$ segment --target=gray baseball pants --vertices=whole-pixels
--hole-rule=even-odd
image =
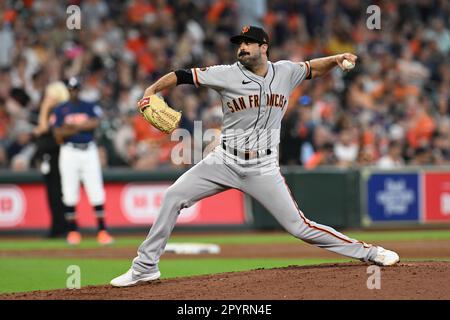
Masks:
[[[158,215],[147,237],[138,249],[138,255],[133,261],[133,269],[139,272],[152,272],[158,270],[158,263],[173,229],[181,209],[189,207],[200,200],[231,188],[237,189],[253,197],[263,205],[289,233],[295,237],[315,246],[352,258],[367,261],[374,258],[376,254],[376,247],[350,238],[327,226],[321,225],[307,219],[298,207],[280,171],[276,152],[258,159],[236,161],[237,158],[231,155],[218,146],[204,159],[182,175],[166,192]]]

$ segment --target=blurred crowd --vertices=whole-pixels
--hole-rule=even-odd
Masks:
[[[262,25],[271,37],[270,61],[284,59],[299,61],[346,52],[356,53],[359,57],[356,68],[347,73],[337,68],[323,78],[305,81],[293,93],[284,119],[280,149],[280,164],[300,164],[308,168],[326,165],[349,167],[370,165],[388,168],[410,165],[431,165],[450,164],[450,2],[446,0],[386,1],[339,0],[333,1],[307,0],[88,0],[69,1],[47,0],[0,1],[0,168],[24,170],[35,166],[33,137],[44,89],[49,82],[79,76],[82,80],[81,99],[99,103],[105,114],[97,134],[103,166],[128,166],[136,169],[149,170],[173,166],[170,155],[176,142],[147,124],[137,112],[136,105],[146,87],[161,76],[175,69],[234,63],[236,48],[228,40],[245,25]],[[190,86],[179,86],[163,95],[169,104],[183,112],[181,127],[192,133],[198,130],[214,129],[219,136],[222,117],[222,109],[219,97],[214,91]],[[373,3],[380,7],[381,29],[368,29],[366,8]],[[81,7],[81,29],[68,30],[67,20],[70,15],[66,10],[71,4]],[[198,143],[190,142],[199,149],[211,148],[210,141],[204,141],[200,132]],[[202,120],[201,129],[194,124],[194,120]]]

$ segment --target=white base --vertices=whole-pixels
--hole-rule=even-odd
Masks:
[[[168,252],[178,254],[202,254],[206,253],[211,254],[216,254],[220,253],[220,248],[218,245],[214,244],[191,243],[168,243],[165,248],[165,252]]]

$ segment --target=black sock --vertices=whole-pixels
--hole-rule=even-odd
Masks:
[[[104,218],[102,217],[97,217],[98,231],[101,231],[106,229],[105,227]]]
[[[98,205],[94,207],[94,208],[97,219],[98,231],[106,230],[104,218],[104,206],[102,205]]]
[[[72,231],[78,231],[78,226],[75,220],[69,220],[67,221],[68,225],[68,228],[69,232]]]
[[[67,222],[67,227],[69,232],[72,231],[78,231],[78,228],[75,217],[75,206],[65,206],[65,213],[64,215]]]

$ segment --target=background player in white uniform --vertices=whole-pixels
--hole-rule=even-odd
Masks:
[[[59,160],[63,199],[65,207],[65,217],[68,223],[69,232],[67,236],[68,243],[72,245],[80,244],[81,236],[78,230],[75,214],[75,208],[80,198],[80,182],[82,181],[90,202],[94,208],[97,219],[98,227],[97,241],[101,244],[113,243],[113,239],[106,230],[104,218],[104,207],[105,197],[101,167],[98,151],[94,139],[94,132],[98,125],[102,112],[99,106],[78,99],[80,84],[76,78],[70,78],[67,85],[70,95],[70,100],[58,106],[54,111],[55,136],[62,143]]]
[[[275,63],[268,61],[269,37],[263,29],[255,27],[243,27],[241,34],[230,38],[231,42],[240,45],[237,54],[239,60],[235,64],[188,70],[180,70],[167,74],[146,90],[145,97],[180,84],[190,84],[212,88],[220,94],[224,115],[221,144],[204,159],[181,176],[166,192],[159,214],[146,239],[141,245],[131,267],[127,272],[111,281],[112,286],[129,286],[141,282],[154,280],[160,277],[158,263],[181,209],[185,208],[204,198],[231,188],[239,189],[253,197],[266,207],[282,226],[295,237],[321,248],[360,260],[381,265],[391,265],[399,262],[399,257],[395,252],[352,239],[329,227],[308,220],[300,210],[281,174],[278,162],[277,147],[279,143],[281,120],[285,112],[289,97],[293,89],[305,79],[321,76],[338,65],[344,69],[342,64],[345,58],[355,63],[356,56],[347,53],[303,62],[279,61]]]

